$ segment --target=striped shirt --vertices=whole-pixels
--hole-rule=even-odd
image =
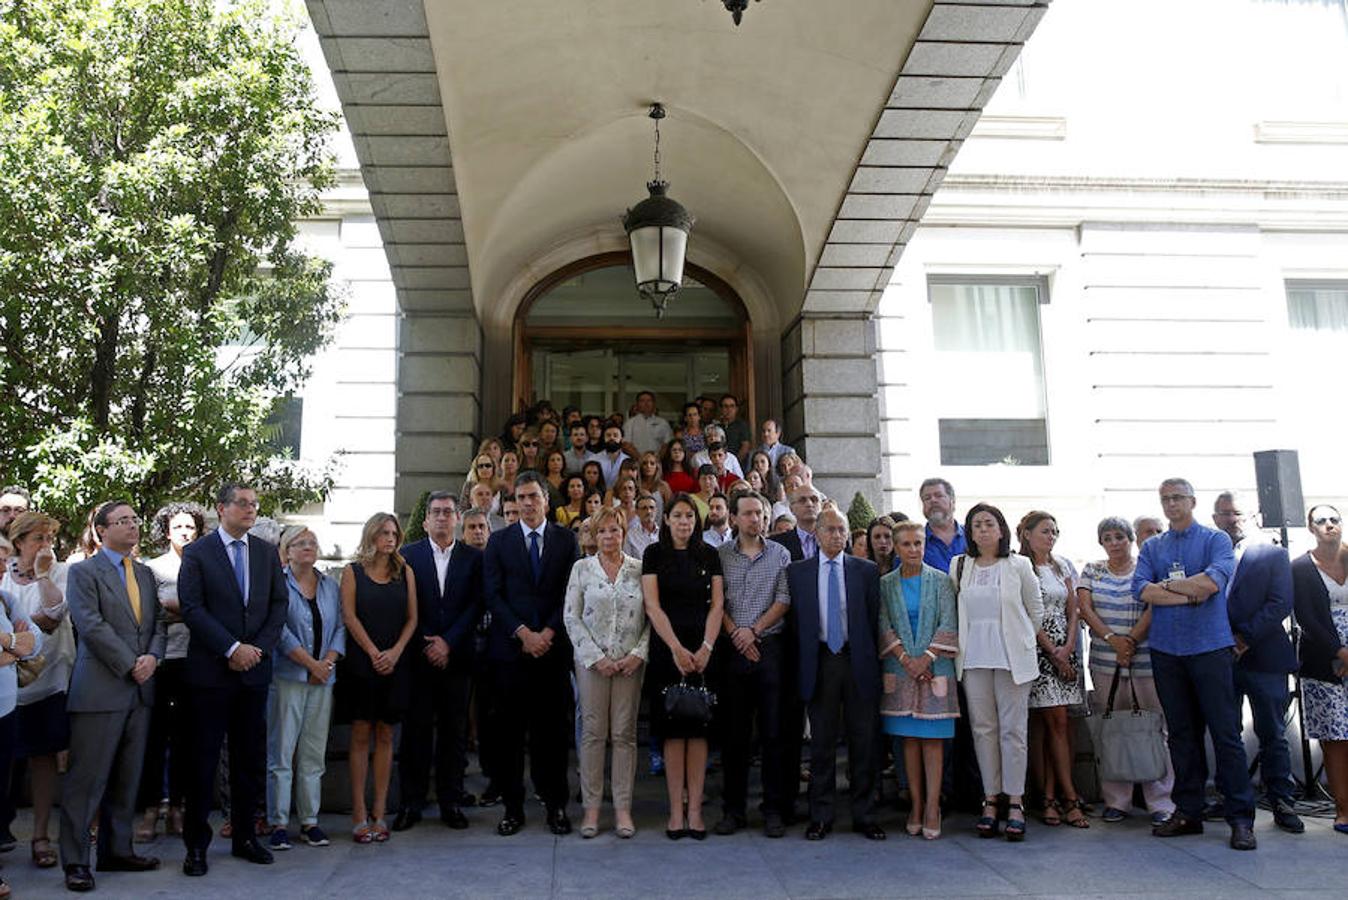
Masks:
[[[790,598],[785,572],[791,560],[789,551],[779,543],[764,540],[764,549],[756,556],[750,557],[741,552],[736,539],[725,541],[717,550],[720,556],[724,586],[725,612],[738,627],[751,627],[775,602],[790,606]],[[762,633],[766,635],[779,633],[784,626],[784,620],[779,620]]]
[[[1093,608],[1108,630],[1117,633],[1128,633],[1146,610],[1146,604],[1134,599],[1132,592],[1133,568],[1121,576],[1113,574],[1105,561],[1089,562],[1082,570],[1077,586],[1090,590]],[[1089,664],[1092,668],[1112,671],[1117,663],[1117,654],[1107,642],[1091,634]],[[1145,639],[1138,645],[1131,671],[1142,677],[1151,677],[1152,673],[1147,641]]]

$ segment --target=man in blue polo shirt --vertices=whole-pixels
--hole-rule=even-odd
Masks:
[[[950,483],[942,478],[928,478],[920,485],[919,496],[926,522],[924,562],[928,565],[948,573],[953,558],[966,552],[965,532],[954,516],[955,492]]]
[[[1234,685],[1234,640],[1228,618],[1226,592],[1236,565],[1231,539],[1223,532],[1197,524],[1193,516],[1196,501],[1192,484],[1176,477],[1163,482],[1158,493],[1170,529],[1148,541],[1141,550],[1132,585],[1134,596],[1151,607],[1153,616],[1149,634],[1155,683],[1169,729],[1169,745],[1175,776],[1172,797],[1178,809],[1167,822],[1152,829],[1155,836],[1166,837],[1203,833],[1204,790],[1208,772],[1203,736],[1206,727],[1215,749],[1217,785],[1224,798],[1225,816],[1231,827],[1230,847],[1241,851],[1257,847],[1253,830],[1254,800],[1241,734],[1242,726]]]

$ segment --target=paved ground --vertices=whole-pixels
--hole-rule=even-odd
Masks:
[[[890,807],[881,818],[890,840],[876,844],[844,831],[820,843],[806,843],[798,826],[783,840],[767,840],[757,832],[674,843],[665,839],[661,783],[643,775],[637,805],[638,836],[626,842],[607,832],[588,842],[577,835],[557,839],[546,832],[541,809],[533,812],[524,832],[508,840],[493,833],[500,808],[471,810],[472,828],[451,833],[433,818],[384,845],[356,846],[347,840],[345,817],[326,816],[322,823],[337,840],[328,848],[295,847],[266,869],[234,860],[218,838],[211,851],[211,874],[200,880],[181,875],[182,848],[179,840],[161,837],[141,850],[164,858],[165,868],[152,874],[98,874],[98,897],[151,897],[236,898],[262,890],[268,898],[345,897],[677,897],[830,898],[924,896],[957,897],[1150,897],[1345,896],[1348,877],[1348,837],[1334,833],[1325,819],[1309,819],[1305,836],[1290,836],[1276,830],[1263,811],[1256,826],[1261,848],[1252,854],[1228,850],[1225,824],[1210,825],[1206,835],[1167,840],[1153,839],[1141,813],[1121,825],[1107,825],[1095,819],[1089,831],[1031,825],[1026,844],[978,839],[967,815],[948,820],[945,836],[931,843],[902,834],[902,814]],[[19,898],[67,896],[58,870],[37,871],[26,858],[30,821],[26,812],[15,825],[21,848],[3,857],[5,878]]]

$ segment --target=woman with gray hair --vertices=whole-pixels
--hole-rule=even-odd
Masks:
[[[1077,586],[1080,613],[1091,633],[1089,664],[1095,689],[1092,698],[1093,713],[1103,714],[1116,666],[1122,678],[1128,678],[1141,708],[1163,715],[1153,678],[1146,637],[1152,618],[1152,607],[1135,599],[1131,587],[1135,567],[1133,526],[1121,517],[1106,517],[1097,526],[1098,541],[1107,554],[1105,559],[1089,563],[1083,568]],[[1174,812],[1175,806],[1171,798],[1173,771],[1167,754],[1165,775],[1160,779],[1142,784],[1143,795],[1154,824],[1161,824]],[[1126,817],[1132,802],[1133,784],[1102,780],[1102,792],[1106,806],[1103,815],[1104,822],[1120,822]]]

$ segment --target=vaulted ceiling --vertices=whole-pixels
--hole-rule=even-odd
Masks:
[[[623,246],[619,215],[642,197],[651,172],[652,130],[646,107],[659,100],[670,112],[662,127],[663,172],[674,196],[698,218],[689,256],[740,288],[755,319],[781,328],[804,307],[872,309],[883,282],[960,143],[1044,11],[1044,0],[761,0],[736,28],[719,0],[311,0],[307,2],[346,111],[404,308],[473,309],[487,329],[508,323],[527,285],[578,255]]]

